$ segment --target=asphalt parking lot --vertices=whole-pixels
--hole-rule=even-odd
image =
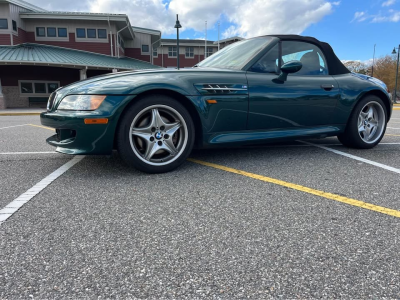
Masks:
[[[255,299],[272,298],[400,298],[400,110],[395,110],[381,145],[371,150],[354,150],[341,146],[336,138],[281,144],[241,148],[194,151],[189,162],[170,174],[148,175],[126,167],[115,152],[111,157],[85,157],[81,160],[57,153],[44,140],[54,133],[41,125],[38,116],[0,116],[0,210],[0,283],[0,299],[33,298],[41,299],[60,298],[187,298]],[[75,164],[50,183],[15,212],[9,204],[73,158]]]

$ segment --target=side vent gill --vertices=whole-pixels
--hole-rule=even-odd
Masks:
[[[215,95],[239,94],[247,94],[247,85],[233,84],[198,84],[200,85],[195,85],[195,86],[200,93],[210,95],[210,94]]]

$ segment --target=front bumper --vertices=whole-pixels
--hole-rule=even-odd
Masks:
[[[56,134],[48,138],[46,142],[51,145],[56,147],[57,152],[68,154],[87,154],[106,155],[111,154],[114,144],[114,138],[120,115],[127,104],[133,97],[121,96],[112,96],[107,98],[98,110],[94,111],[64,111],[58,110],[41,113],[40,117],[42,125],[56,129]],[[85,124],[84,119],[107,118],[108,124]],[[113,105],[106,105],[113,101]]]

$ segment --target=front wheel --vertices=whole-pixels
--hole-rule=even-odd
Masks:
[[[380,142],[384,135],[387,124],[387,113],[383,101],[377,97],[372,95],[366,97],[359,102],[354,109],[349,119],[344,133],[338,136],[339,141],[344,145],[350,147],[362,149],[367,149],[372,148]]]
[[[168,172],[176,168],[183,163],[190,153],[193,147],[195,132],[193,122],[189,113],[181,104],[174,99],[170,97],[162,95],[152,95],[143,98],[128,109],[121,121],[117,134],[117,148],[123,160],[132,166],[146,173],[161,173]]]

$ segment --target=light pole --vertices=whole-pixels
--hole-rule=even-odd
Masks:
[[[373,77],[374,69],[375,56],[376,44],[374,44],[373,60],[372,65],[372,72],[371,77]]]
[[[396,103],[397,90],[398,74],[399,65],[400,51],[400,44],[398,48],[397,47],[397,51],[396,53],[396,48],[394,48],[392,54],[397,54],[395,53],[399,54],[397,56],[397,63],[396,76],[395,85],[394,94],[394,98],[393,102]]]
[[[179,71],[179,28],[181,28],[182,27],[178,19],[178,14],[175,16],[177,16],[176,23],[174,27],[175,28],[177,29],[177,68]]]

